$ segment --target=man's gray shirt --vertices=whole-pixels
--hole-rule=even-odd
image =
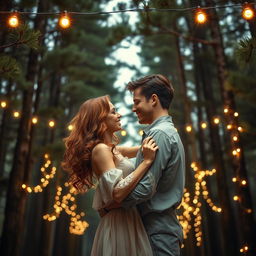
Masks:
[[[122,206],[126,208],[137,205],[139,211],[146,229],[149,236],[155,234],[167,233],[178,238],[182,242],[182,230],[176,216],[176,207],[181,203],[185,182],[185,158],[183,145],[177,132],[170,116],[162,116],[156,120],[144,130],[143,139],[149,136],[152,136],[159,148],[154,161],[149,170],[144,176],[134,189],[123,202]],[[143,160],[141,149],[137,154],[135,166],[136,168]]]

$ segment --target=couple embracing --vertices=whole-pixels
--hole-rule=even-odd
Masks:
[[[168,113],[174,92],[173,88],[168,78],[159,74],[147,76],[135,81],[129,82],[127,87],[133,94],[133,106],[132,111],[136,113],[139,123],[148,125],[143,133],[141,146],[127,147],[118,146],[118,140],[114,133],[121,129],[120,115],[116,110],[109,97],[104,96],[87,100],[81,106],[78,112],[71,122],[74,128],[65,140],[66,150],[64,155],[63,168],[70,171],[72,184],[80,191],[86,191],[94,185],[94,181],[98,180],[93,202],[93,208],[99,212],[101,219],[96,232],[91,253],[92,256],[148,256],[152,255],[159,256],[169,255],[176,256],[180,255],[180,248],[182,241],[182,229],[176,215],[176,209],[181,202],[183,194],[185,178],[185,163],[183,146],[179,136]],[[129,159],[136,157],[135,166]]]

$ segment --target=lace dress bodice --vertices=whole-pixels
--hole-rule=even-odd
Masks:
[[[98,183],[94,196],[92,207],[96,210],[98,210],[105,207],[110,204],[113,200],[112,196],[113,190],[116,184],[123,178],[124,178],[131,173],[134,169],[134,164],[127,158],[122,156],[121,160],[120,158],[116,167],[108,170],[101,175],[98,181]]]

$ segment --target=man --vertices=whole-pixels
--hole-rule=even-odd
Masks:
[[[176,208],[181,202],[183,194],[185,179],[185,163],[183,146],[179,136],[168,113],[168,110],[173,97],[174,90],[169,80],[163,75],[158,74],[156,75],[150,75],[129,83],[127,87],[133,94],[133,98],[134,104],[132,109],[137,115],[140,124],[149,124],[144,131],[142,140],[149,136],[152,136],[159,148],[155,160],[147,173],[123,202],[122,206],[126,208],[136,205],[141,215],[146,230],[150,240],[154,255],[160,256],[167,255],[177,256],[180,255],[180,247],[183,238],[182,229],[176,215]],[[139,165],[143,158],[141,150],[139,150],[136,159],[136,167]]]

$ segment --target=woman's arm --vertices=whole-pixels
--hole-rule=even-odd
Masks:
[[[116,147],[119,152],[124,156],[130,158],[136,157],[136,155],[140,147],[141,146],[128,147],[122,146],[118,146]]]
[[[142,147],[144,159],[140,165],[131,173],[125,178],[118,182],[113,191],[113,200],[119,203],[132,191],[140,180],[142,178],[153,162],[158,148],[152,138],[149,137],[145,139]],[[110,149],[107,145],[103,144],[98,144],[94,149],[92,153],[92,161],[95,166],[98,173],[96,174],[99,176],[109,169],[116,168],[113,159],[113,155]]]

